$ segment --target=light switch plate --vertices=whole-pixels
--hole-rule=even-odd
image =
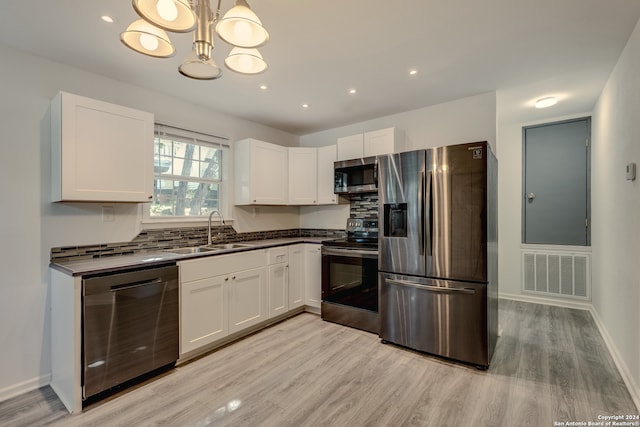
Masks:
[[[633,181],[636,179],[636,163],[630,163],[626,165],[626,180]]]
[[[105,222],[111,222],[115,221],[115,217],[114,208],[113,206],[102,206],[102,221]]]

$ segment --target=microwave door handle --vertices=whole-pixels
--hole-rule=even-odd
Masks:
[[[425,218],[424,195],[425,187],[424,189],[425,173],[420,171],[418,178],[419,182],[418,189],[418,197],[419,215],[418,228],[419,250],[420,255],[424,255],[425,251],[425,243],[424,226]]]

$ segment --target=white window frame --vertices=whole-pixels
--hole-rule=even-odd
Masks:
[[[229,208],[231,203],[230,184],[229,179],[231,175],[230,170],[232,163],[232,151],[229,142],[229,138],[202,133],[162,124],[156,122],[154,133],[154,159],[155,157],[155,138],[160,135],[167,138],[182,142],[205,146],[211,146],[222,149],[223,156],[221,164],[221,175],[219,183],[219,209],[224,217],[225,223],[234,221],[229,214]],[[145,224],[145,228],[160,228],[167,225],[174,227],[199,225],[208,223],[208,216],[151,216],[151,209],[152,203],[145,203],[141,205],[141,222]],[[154,167],[154,182],[161,175],[157,174]],[[220,220],[215,214],[213,219],[216,223]],[[174,178],[180,175],[173,175],[167,178]]]

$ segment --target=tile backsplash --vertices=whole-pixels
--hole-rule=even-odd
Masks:
[[[169,228],[149,230],[144,230],[130,242],[124,242],[78,246],[56,247],[51,249],[51,262],[62,262],[91,259],[112,256],[128,255],[137,253],[148,252],[181,247],[198,246],[207,244],[208,227],[189,227],[187,228]],[[293,229],[239,233],[231,226],[212,227],[212,240],[216,243],[223,243],[295,237],[317,237],[340,238],[345,236],[344,230],[322,229]]]
[[[353,218],[378,217],[378,193],[364,193],[362,194],[354,194],[350,196],[350,217]]]

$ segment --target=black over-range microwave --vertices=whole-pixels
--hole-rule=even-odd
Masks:
[[[334,194],[348,194],[377,192],[377,161],[375,156],[370,157],[334,162],[334,175],[335,177]]]

